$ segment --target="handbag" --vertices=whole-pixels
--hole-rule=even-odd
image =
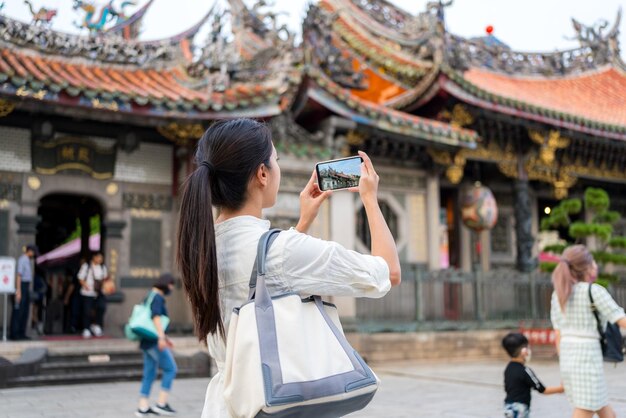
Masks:
[[[590,283],[589,290],[589,297],[591,304],[592,311],[595,317],[600,338],[601,347],[604,361],[614,363],[622,362],[624,359],[624,345],[623,340],[619,326],[614,323],[607,322],[605,331],[603,329],[599,316],[597,308],[594,302],[591,290],[593,285]]]
[[[94,291],[98,293],[98,294],[102,294],[106,296],[116,293],[116,286],[114,281],[108,275],[101,280],[95,280],[95,272],[93,273],[94,279]],[[92,271],[91,264],[88,269],[87,275],[89,275],[89,272]],[[104,269],[106,267],[103,265]]]
[[[250,290],[248,301],[239,307],[234,309],[228,331],[224,376],[224,397],[231,416],[238,418],[296,417],[301,418],[333,418],[343,416],[363,408],[371,401],[379,385],[378,378],[354,349],[350,345],[344,335],[335,305],[323,302],[320,296],[301,298],[298,294],[291,292],[270,297],[265,281],[267,252],[280,231],[275,229],[264,233],[258,244],[257,259],[250,280]]]
[[[134,307],[128,322],[125,326],[125,334],[128,339],[133,340],[138,340],[142,339],[151,340],[158,340],[158,333],[152,317],[151,305],[156,293],[152,291],[144,303],[134,305]],[[161,314],[161,324],[164,331],[169,324],[170,320],[167,316]]]
[[[107,276],[106,278],[102,280],[100,292],[104,295],[106,296],[114,294],[116,291],[116,287],[115,283],[111,278]]]

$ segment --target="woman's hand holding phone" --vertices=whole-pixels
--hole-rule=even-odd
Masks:
[[[295,228],[298,232],[306,233],[319,212],[320,205],[332,194],[332,191],[321,191],[317,183],[317,175],[315,169],[308,183],[300,194],[300,218],[296,227]]]
[[[364,151],[357,152],[363,161],[361,164],[361,175],[358,187],[350,189],[354,191],[358,191],[364,204],[376,204],[378,207],[378,201],[377,194],[379,181],[379,177],[374,168],[370,158]]]

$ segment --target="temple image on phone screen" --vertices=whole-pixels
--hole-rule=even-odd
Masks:
[[[328,162],[319,165],[318,169],[320,186],[322,190],[333,190],[352,187],[357,187],[359,183],[361,173],[360,168],[361,159],[358,157],[348,159]]]

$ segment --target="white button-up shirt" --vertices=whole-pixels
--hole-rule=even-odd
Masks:
[[[93,297],[99,296],[95,290],[95,281],[100,281],[105,279],[108,275],[106,267],[103,265],[98,265],[90,263],[84,263],[79,271],[78,276],[77,274],[78,279],[82,280],[86,282],[87,288],[80,288],[80,294],[84,296]]]
[[[358,253],[347,249],[337,243],[318,239],[291,229],[280,233],[270,248],[267,259],[266,284],[271,295],[294,292],[304,295],[367,297],[376,298],[384,296],[391,288],[388,265],[382,258]],[[270,222],[251,216],[240,216],[215,225],[216,244],[221,310],[225,329],[228,330],[233,309],[243,304],[248,298],[249,282],[257,251],[258,242],[262,234],[270,229]],[[218,372],[208,385],[202,418],[230,418],[223,397],[223,368],[226,350],[225,342],[218,334],[210,334],[207,339],[209,353],[217,362]]]

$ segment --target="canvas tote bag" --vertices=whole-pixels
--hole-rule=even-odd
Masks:
[[[134,305],[131,315],[128,322],[125,326],[125,335],[128,339],[133,340],[145,339],[152,340],[158,340],[158,333],[152,317],[151,305],[156,293],[151,291],[145,302]],[[166,315],[160,315],[163,330],[166,330],[169,324],[170,320]]]
[[[250,281],[250,293],[248,302],[234,310],[228,332],[224,377],[224,393],[226,404],[231,415],[236,418],[269,417],[292,418],[330,418],[339,417],[364,408],[374,396],[379,382],[376,376],[345,338],[335,306],[324,302],[317,295],[302,299],[298,294],[288,293],[270,297],[265,281],[267,251],[280,230],[270,230],[263,235],[259,241],[256,265]]]

